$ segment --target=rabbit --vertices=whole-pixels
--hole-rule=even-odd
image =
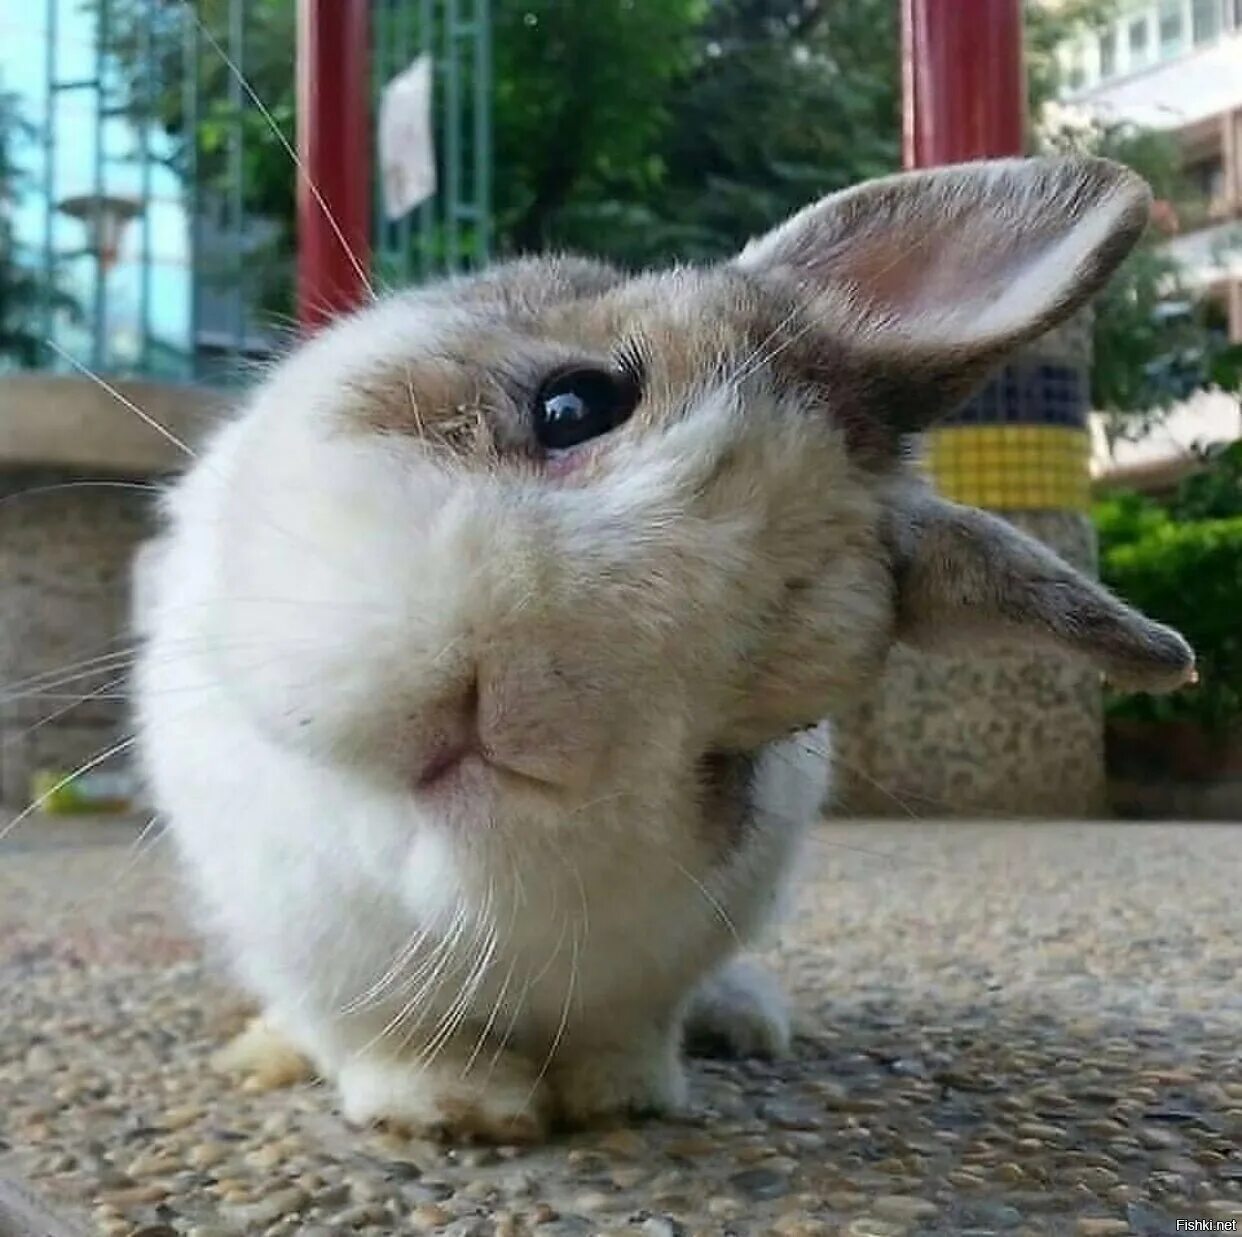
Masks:
[[[345,1119],[451,1139],[528,1143],[561,1128],[677,1112],[687,1103],[684,1047],[777,1057],[790,1049],[790,1017],[778,985],[751,954],[780,912],[804,832],[829,794],[831,718],[874,685],[892,646],[951,647],[1014,634],[1091,662],[1124,687],[1169,691],[1193,677],[1193,654],[1179,634],[1140,615],[1001,518],[938,498],[911,463],[902,444],[964,400],[1010,352],[1082,307],[1132,247],[1148,220],[1149,190],[1130,170],[1096,158],[989,161],[882,178],[819,200],[723,262],[631,275],[584,257],[526,257],[377,301],[313,335],[277,365],[164,494],[159,540],[142,555],[135,708],[141,759],[204,923],[262,1015],[225,1055],[230,1065],[285,1082],[308,1071],[334,1084]]]

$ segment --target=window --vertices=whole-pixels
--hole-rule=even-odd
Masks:
[[[1143,17],[1129,23],[1128,36],[1130,67],[1134,69],[1142,68],[1149,62],[1150,54],[1147,18]]]
[[[1193,41],[1196,47],[1213,41],[1221,34],[1222,20],[1222,8],[1220,0],[1192,0],[1192,31]]]
[[[1099,45],[1099,63],[1101,79],[1106,80],[1114,76],[1116,72],[1117,46],[1117,33],[1115,29],[1109,29],[1101,35]]]
[[[1184,38],[1184,28],[1182,6],[1180,0],[1163,0],[1159,8],[1158,20],[1159,36],[1159,54],[1163,60],[1177,55],[1183,50]]]
[[[1199,196],[1208,201],[1218,197],[1224,190],[1224,171],[1222,158],[1216,157],[1189,165],[1186,169],[1186,176]]]
[[[1193,231],[1206,225],[1219,217],[1222,208],[1225,186],[1223,162],[1220,155],[1195,161],[1185,165],[1183,174],[1185,190],[1180,207],[1180,216],[1185,231]]]

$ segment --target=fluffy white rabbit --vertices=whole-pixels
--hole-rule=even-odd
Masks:
[[[266,1015],[247,1043],[256,1062],[305,1058],[337,1087],[348,1118],[507,1141],[540,1137],[549,1124],[675,1109],[686,1096],[681,1054],[686,1034],[740,1052],[778,1054],[788,1046],[787,1014],[773,980],[738,954],[773,914],[803,827],[817,816],[828,781],[827,718],[870,685],[895,641],[926,644],[1018,631],[1093,660],[1117,681],[1158,691],[1185,681],[1194,659],[1181,637],[1135,613],[1004,521],[936,499],[904,463],[900,440],[958,405],[1012,349],[1068,316],[1099,288],[1145,227],[1150,200],[1143,182],[1103,160],[988,162],[874,181],[811,206],[725,263],[630,276],[590,261],[529,259],[379,302],[315,336],[280,363],[165,496],[166,531],[143,556],[139,720],[144,766],[211,932]]]

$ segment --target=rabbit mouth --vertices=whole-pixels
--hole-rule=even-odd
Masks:
[[[438,754],[430,760],[416,776],[411,786],[414,800],[424,808],[434,810],[438,815],[447,812],[455,819],[463,812],[467,813],[458,823],[474,823],[481,811],[487,817],[498,808],[504,779],[502,770],[486,758],[477,747],[458,747]]]
[[[431,757],[416,776],[414,786],[417,791],[429,791],[453,780],[463,771],[463,766],[468,762],[485,765],[491,764],[474,743],[461,743],[448,746]]]
[[[514,769],[497,761],[476,742],[463,742],[448,746],[431,757],[417,774],[413,782],[415,796],[425,799],[440,799],[446,797],[493,797],[507,784],[547,790],[552,784]]]

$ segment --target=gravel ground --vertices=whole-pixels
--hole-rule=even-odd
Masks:
[[[216,979],[180,923],[163,843],[133,849],[134,827],[33,822],[0,850],[0,1174],[27,1182],[81,1231],[142,1237],[386,1233],[553,1237],[562,1234],[770,1234],[774,1237],[1178,1233],[1177,1219],[1242,1219],[1242,1066],[1239,1062],[1242,826],[829,824],[810,852],[801,906],[775,959],[789,977],[802,1021],[794,1059],[778,1066],[701,1064],[694,1068],[695,1111],[685,1121],[583,1135],[540,1149],[446,1149],[347,1129],[321,1087],[269,1093],[233,1089],[208,1069],[209,1054],[241,1024],[245,1010]]]

